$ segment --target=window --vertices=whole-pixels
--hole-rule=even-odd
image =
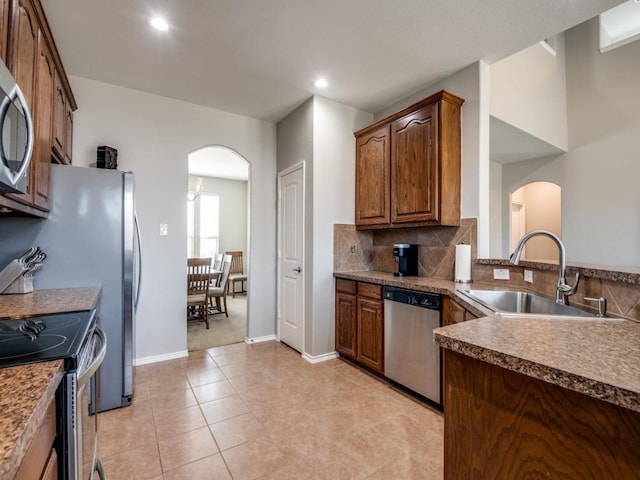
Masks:
[[[204,194],[199,197],[200,201],[200,257],[211,257],[218,253],[219,237],[219,195]]]
[[[219,251],[219,196],[215,194],[202,194],[194,196],[193,200],[188,199],[187,206],[187,227],[188,257],[211,257]]]

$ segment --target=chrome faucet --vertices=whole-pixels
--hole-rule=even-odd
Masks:
[[[545,230],[534,230],[524,235],[520,240],[514,252],[510,258],[510,263],[515,266],[519,265],[521,255],[526,242],[534,236],[545,236],[550,238],[557,244],[559,251],[559,275],[556,292],[556,302],[560,304],[569,305],[567,297],[572,295],[576,292],[580,277],[580,273],[576,273],[575,282],[573,286],[567,285],[566,274],[566,257],[565,248],[559,237],[553,233]]]

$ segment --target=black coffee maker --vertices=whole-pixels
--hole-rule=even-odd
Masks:
[[[418,245],[412,244],[394,244],[393,249],[393,258],[398,264],[398,271],[394,273],[394,276],[404,277],[405,276],[416,276],[418,273]]]

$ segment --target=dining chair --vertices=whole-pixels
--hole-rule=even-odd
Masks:
[[[234,299],[236,293],[245,293],[244,284],[248,279],[247,275],[244,274],[243,259],[243,255],[242,251],[228,251],[225,253],[232,256],[232,263],[230,273],[229,280],[231,287],[231,292]],[[238,292],[236,290],[236,283],[240,282],[240,291]]]
[[[212,269],[217,271],[221,270],[223,259],[223,254],[219,253],[214,255],[213,267],[214,268]]]
[[[222,265],[222,272],[218,286],[209,286],[207,295],[209,308],[211,314],[224,313],[226,317],[228,317],[228,313],[226,297],[228,288],[229,274],[232,263],[232,257],[229,255],[224,255]],[[224,311],[221,307],[221,303],[220,299],[222,299],[224,306]],[[215,308],[214,310],[213,301],[215,301]]]
[[[219,286],[220,281],[222,264],[223,260],[223,254],[214,254],[213,259],[213,264],[212,269],[210,275],[210,286],[216,287]]]
[[[207,329],[209,329],[208,310],[208,291],[210,282],[211,258],[188,258],[187,263],[188,267],[187,286],[187,321],[204,321]]]

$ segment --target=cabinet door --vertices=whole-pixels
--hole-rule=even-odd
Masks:
[[[64,163],[71,165],[72,163],[72,156],[73,134],[73,110],[71,106],[71,102],[67,101],[66,100],[65,130],[65,156]]]
[[[54,156],[59,162],[64,162],[65,154],[65,144],[66,134],[65,130],[66,122],[66,97],[60,76],[56,70],[55,76],[54,99],[53,141],[52,146]]]
[[[58,480],[58,460],[56,450],[52,449],[44,472],[41,480]]]
[[[14,0],[13,7],[13,19],[9,40],[11,71],[21,89],[26,100],[33,119],[34,107],[34,91],[38,34],[38,26],[32,2],[28,0]],[[26,172],[28,189],[26,194],[9,194],[8,197],[22,203],[33,204],[34,170],[34,161]]]
[[[35,120],[35,145],[32,160],[34,164],[33,191],[33,197],[34,205],[44,210],[48,210],[49,206],[50,175],[51,165],[52,124],[55,69],[52,56],[42,33],[40,32],[38,42],[38,59],[36,76],[37,82],[36,108],[34,116]]]
[[[10,3],[9,0],[0,0],[0,57],[7,65],[7,49],[9,30],[9,21],[10,11],[9,7]]]
[[[337,292],[336,297],[336,350],[340,353],[355,359],[356,357],[356,296],[351,294]]]
[[[437,105],[433,104],[422,108],[391,123],[391,223],[434,222],[439,221],[439,165],[437,155],[438,150],[437,139]]]
[[[446,326],[466,321],[465,314],[466,312],[464,308],[448,297],[443,297],[443,309],[442,314],[443,326]]]
[[[383,342],[384,336],[383,302],[378,300],[373,300],[358,297],[358,302],[357,360],[362,364],[381,373],[384,373]]]
[[[385,126],[356,138],[356,197],[355,202],[356,208],[355,223],[359,226],[384,225],[389,223],[390,219],[389,200],[390,185],[389,180],[389,156],[390,152],[389,139],[389,127]]]

